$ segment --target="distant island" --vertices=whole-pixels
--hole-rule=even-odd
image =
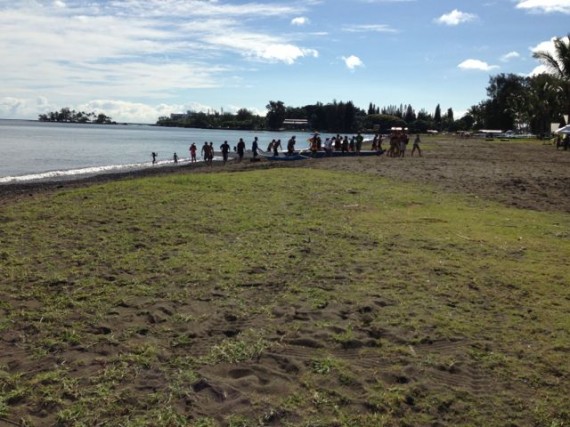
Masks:
[[[44,122],[78,123],[105,124],[117,124],[112,118],[102,113],[78,111],[72,110],[68,108],[62,108],[61,110],[39,115],[38,120]]]

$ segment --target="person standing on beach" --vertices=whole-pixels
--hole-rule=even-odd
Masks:
[[[196,162],[196,156],[197,148],[195,143],[192,143],[189,149],[191,157],[191,162]]]
[[[253,160],[256,160],[258,155],[258,139],[259,138],[255,137],[253,142],[252,143],[252,148]]]
[[[203,146],[201,152],[202,157],[205,163],[209,165],[211,165],[211,153],[210,155],[211,150],[211,146],[207,144],[209,143],[206,141]]]
[[[419,145],[421,141],[420,139],[420,135],[418,134],[417,134],[413,144],[413,147],[411,153],[412,158],[414,156],[414,152],[417,150],[420,157],[422,157],[422,155],[421,150]]]
[[[343,140],[342,138],[342,142],[341,149],[342,153],[349,152],[349,148],[350,142],[349,144],[348,136],[344,136]]]
[[[241,137],[237,145],[238,160],[240,163],[243,159],[245,151],[245,143]]]
[[[226,140],[220,147],[222,154],[223,160],[223,164],[225,165],[228,159],[229,152],[230,150],[230,146]]]
[[[328,156],[330,156],[332,154],[333,148],[333,143],[334,137],[330,138],[326,138],[325,141],[324,148],[327,155]]]
[[[214,157],[214,151],[213,142],[210,142],[209,147],[210,145],[209,159],[210,165],[212,165]]]
[[[360,153],[361,151],[364,139],[364,138],[360,132],[359,131],[356,137],[356,142],[355,146],[356,150],[356,153]]]
[[[273,154],[276,158],[279,154],[279,149],[281,149],[281,140],[279,139],[273,143]]]
[[[155,152],[153,152],[151,153],[152,159],[152,163],[153,165],[156,164],[157,155],[159,155]]]
[[[399,155],[399,135],[397,131],[392,131],[389,142],[390,146],[387,156],[390,157],[398,157]]]
[[[178,156],[176,152],[173,155],[173,160],[175,164],[178,163]]]
[[[376,150],[379,155],[380,155],[384,154],[385,150],[383,150],[382,145],[383,140],[381,132],[379,135],[378,133],[378,138],[376,144]]]
[[[400,157],[405,157],[405,154],[408,142],[409,142],[409,138],[406,132],[405,131],[401,134],[400,139]]]
[[[266,152],[267,150],[267,152],[271,152],[273,149],[274,144],[276,143],[275,139],[274,139],[268,144]]]
[[[289,140],[287,146],[287,155],[292,155],[294,152],[296,140],[295,141],[296,136],[292,136]]]
[[[338,133],[336,137],[333,137],[334,142],[333,146],[335,151],[341,151],[342,149],[342,139]]]

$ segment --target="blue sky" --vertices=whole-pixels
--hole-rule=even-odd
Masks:
[[[154,123],[159,116],[188,110],[201,111],[214,110],[235,111],[242,106],[262,115],[269,100],[281,100],[288,106],[301,106],[318,102],[349,101],[366,110],[370,101],[379,106],[406,104],[432,113],[438,103],[444,111],[452,107],[457,119],[471,106],[485,99],[489,76],[501,73],[528,75],[541,71],[540,63],[531,57],[533,50],[550,50],[553,38],[569,34],[570,0],[306,0],[302,1],[174,0],[0,0],[0,118],[36,119],[38,114],[67,107],[79,110],[103,112],[118,121]]]

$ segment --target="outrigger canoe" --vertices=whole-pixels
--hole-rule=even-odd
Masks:
[[[299,153],[302,155],[311,158],[339,157],[350,157],[373,156],[378,156],[382,155],[385,151],[383,150],[379,151],[373,150],[364,150],[359,152],[361,153],[351,152],[333,151],[329,153],[325,151],[320,151],[312,152],[309,150],[304,150]]]
[[[288,161],[301,160],[305,160],[309,158],[309,156],[303,155],[299,153],[292,153],[294,154],[286,155],[288,154],[275,156],[271,155],[272,156],[268,155],[262,156],[266,159],[270,161]]]

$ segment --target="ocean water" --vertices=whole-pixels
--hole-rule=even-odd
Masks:
[[[265,149],[272,139],[281,139],[284,149],[288,139],[293,135],[297,136],[297,149],[306,148],[309,133],[292,131],[278,132],[266,132],[169,128],[135,124],[119,125],[104,125],[49,123],[44,122],[0,119],[0,184],[4,184],[44,180],[62,180],[96,174],[152,167],[151,155],[153,151],[158,153],[158,164],[173,164],[173,154],[177,153],[181,165],[189,162],[189,147],[191,143],[196,142],[199,157],[201,147],[205,141],[213,141],[216,151],[225,139],[233,148],[242,137],[248,150],[255,136],[259,138],[261,149]]]

